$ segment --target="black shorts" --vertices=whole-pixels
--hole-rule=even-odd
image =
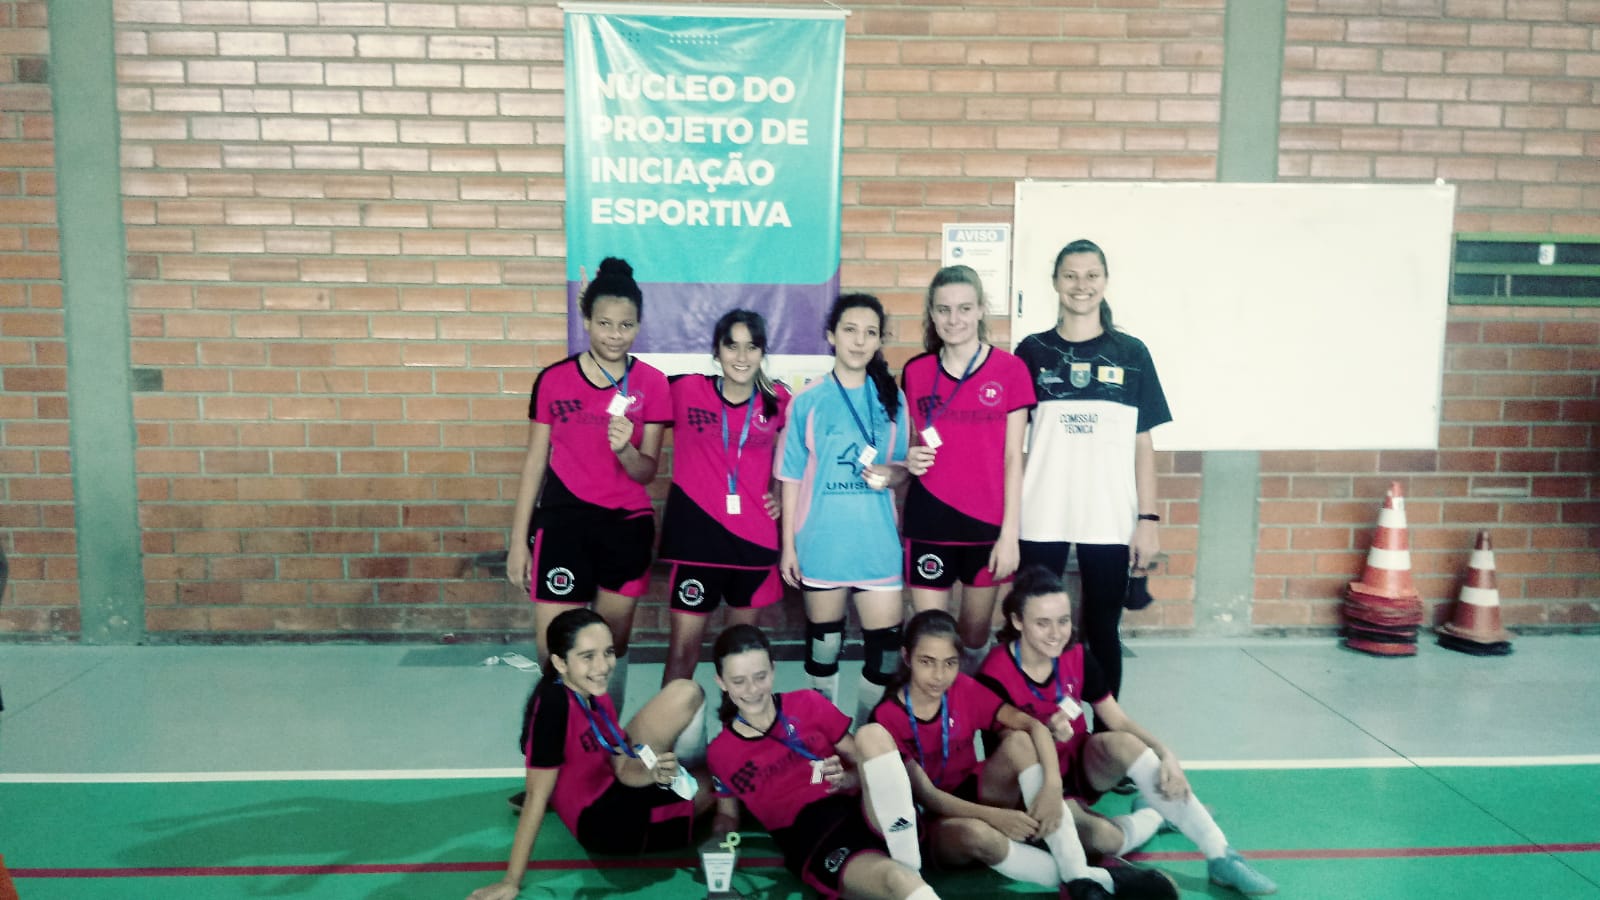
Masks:
[[[988,570],[988,563],[994,545],[990,543],[980,544],[950,544],[934,543],[905,539],[904,544],[904,570],[906,585],[914,589],[949,591],[957,581],[975,587],[991,587],[999,584]]]
[[[1085,809],[1089,809],[1102,798],[1105,792],[1094,788],[1090,782],[1088,770],[1084,757],[1088,742],[1088,738],[1078,742],[1069,749],[1063,751],[1060,744],[1057,745],[1059,754],[1064,798],[1077,799]]]
[[[614,781],[609,788],[580,814],[575,836],[581,846],[589,852],[613,855],[628,855],[687,847],[694,842],[694,804],[671,791],[652,786],[632,787]]]
[[[731,608],[762,608],[777,602],[782,597],[782,586],[776,567],[753,569],[673,561],[670,570],[670,606],[673,611],[696,614],[710,614],[725,600]]]
[[[864,798],[859,795],[836,794],[806,806],[789,827],[772,831],[772,836],[784,854],[785,866],[826,899],[842,896],[842,874],[848,861],[859,853],[868,852],[888,856],[887,846],[883,838],[872,826],[862,808]]]
[[[649,568],[655,541],[655,521],[651,510],[616,510],[587,507],[559,507],[535,511],[530,538],[533,601],[578,604],[590,604],[601,589],[632,597],[642,596],[648,589]]]

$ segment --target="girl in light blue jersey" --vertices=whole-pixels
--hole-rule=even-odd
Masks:
[[[783,518],[781,571],[786,581],[805,590],[807,625],[806,669],[814,687],[837,703],[838,661],[843,638],[847,598],[854,594],[863,632],[865,663],[857,697],[857,724],[865,721],[897,668],[903,606],[900,540],[890,486],[927,469],[926,449],[908,459],[904,395],[896,386],[881,351],[886,316],[879,300],[867,294],[841,295],[829,313],[826,335],[836,357],[833,371],[801,388],[791,403],[781,468]]]

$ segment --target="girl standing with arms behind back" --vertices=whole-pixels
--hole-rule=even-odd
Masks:
[[[619,710],[623,709],[627,650],[636,601],[646,590],[655,534],[653,510],[645,487],[656,475],[664,425],[672,419],[668,382],[662,373],[628,354],[638,334],[643,298],[630,266],[620,259],[606,258],[579,298],[589,349],[544,369],[534,383],[529,406],[530,435],[514,509],[507,561],[508,579],[533,599],[539,661],[544,663],[546,629],[561,611],[589,603],[606,620],[615,639],[616,657],[609,694]]]
[[[815,688],[837,704],[839,658],[845,625],[847,599],[854,594],[863,633],[865,661],[858,691],[856,723],[865,722],[888,680],[896,673],[903,612],[901,550],[893,498],[886,488],[905,477],[907,453],[904,395],[897,389],[881,351],[886,318],[880,301],[868,294],[849,294],[839,297],[830,312],[825,335],[834,350],[835,364],[830,374],[809,383],[794,396],[781,466],[783,551],[779,568],[787,582],[804,590],[807,624],[805,668]]]
[[[1029,370],[1016,356],[987,344],[981,279],[972,268],[959,265],[939,269],[929,286],[924,318],[924,353],[907,362],[902,380],[909,403],[914,440],[934,456],[934,464],[907,487],[903,521],[906,574],[915,610],[946,609],[949,596],[960,586],[959,622],[963,661],[968,672],[980,662],[988,640],[998,585],[1007,582],[1018,565],[1024,442],[1028,412],[1036,402]]]
[[[708,617],[726,600],[729,624],[756,624],[761,609],[778,601],[783,593],[776,566],[779,560],[778,510],[771,483],[790,396],[788,389],[769,380],[761,369],[768,341],[764,317],[750,310],[734,310],[722,316],[714,328],[712,344],[721,375],[681,375],[670,380],[674,411],[673,481],[666,505],[659,558],[670,565],[671,640],[662,683],[678,678],[693,678]]]
[[[1159,553],[1157,484],[1151,429],[1172,419],[1150,352],[1141,341],[1115,328],[1105,294],[1110,273],[1104,252],[1091,240],[1076,240],[1061,248],[1051,273],[1060,304],[1057,328],[1026,337],[1016,350],[1032,374],[1038,400],[1023,479],[1024,494],[1030,498],[1022,511],[1021,565],[1040,565],[1059,575],[1064,572],[1071,546],[1077,544],[1084,640],[1102,666],[1113,697],[1120,693],[1122,668],[1119,624],[1131,567],[1145,571]]]

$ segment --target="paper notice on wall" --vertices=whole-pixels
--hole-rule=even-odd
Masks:
[[[1010,315],[1010,267],[1011,225],[1007,223],[985,224],[959,224],[944,224],[943,229],[942,266],[967,265],[977,272],[983,285],[988,313],[994,315]]]

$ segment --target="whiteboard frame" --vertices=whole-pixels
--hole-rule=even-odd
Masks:
[[[1456,190],[1450,185],[1037,182],[1017,183],[1012,280],[1016,293],[1012,319],[1013,345],[1030,333],[1053,327],[1058,300],[1049,277],[1055,254],[1069,241],[1087,236],[1108,254],[1108,290],[1116,325],[1149,345],[1175,420],[1152,433],[1159,450],[1437,449]]]

